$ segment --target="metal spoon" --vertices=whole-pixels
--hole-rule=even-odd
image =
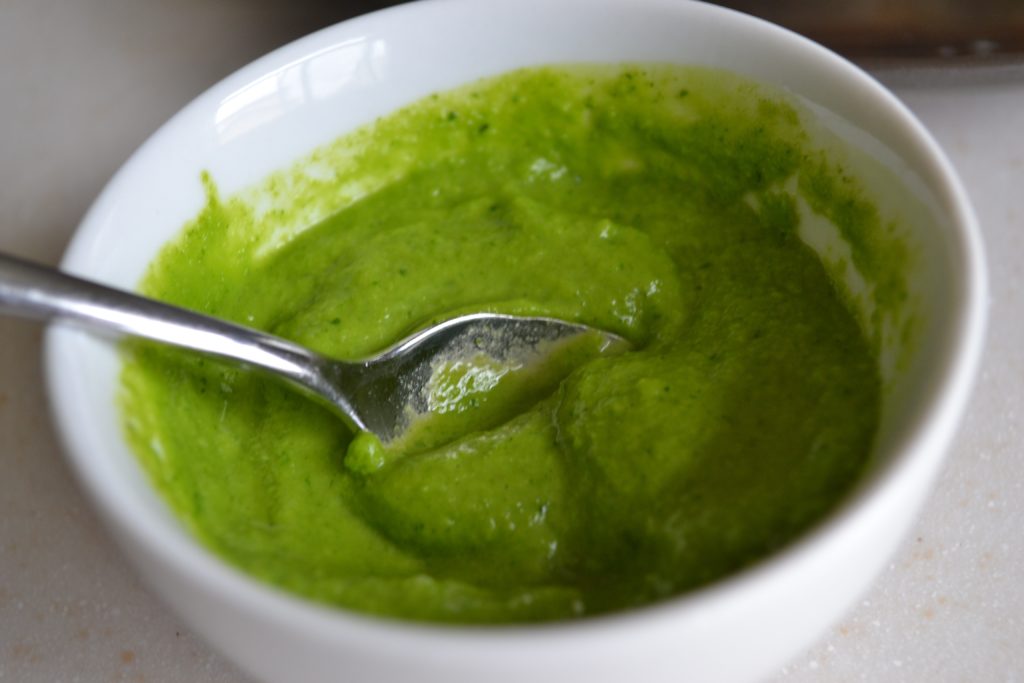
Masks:
[[[436,367],[473,359],[482,355],[523,368],[560,345],[590,335],[597,335],[599,351],[624,349],[629,344],[616,335],[587,326],[550,318],[481,313],[460,316],[417,332],[373,357],[348,361],[331,359],[287,340],[246,327],[81,279],[0,253],[0,313],[35,319],[64,321],[95,332],[139,337],[236,361],[271,372],[335,410],[355,430],[373,432],[384,444],[399,438],[410,423],[410,416],[427,412],[427,389]]]

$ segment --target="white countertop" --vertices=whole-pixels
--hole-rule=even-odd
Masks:
[[[989,258],[993,303],[986,356],[972,403],[941,477],[912,534],[862,601],[811,649],[771,680],[777,683],[849,681],[1024,681],[1024,470],[1021,428],[1024,410],[1024,69],[1013,68],[997,73],[879,73],[937,137],[960,172],[981,219]],[[375,4],[257,0],[4,0],[0,5],[0,250],[55,264],[75,225],[108,178],[149,133],[204,88],[272,47]],[[247,678],[199,640],[138,582],[80,493],[63,462],[41,386],[40,326],[0,318],[0,681],[60,683],[103,681],[148,682],[199,681],[243,683]]]

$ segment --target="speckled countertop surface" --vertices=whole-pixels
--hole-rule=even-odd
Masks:
[[[852,681],[1024,681],[1024,470],[1021,427],[1024,412],[1024,67],[994,72],[878,72],[939,139],[963,177],[981,219],[989,257],[993,302],[986,357],[974,398],[941,477],[912,534],[867,595],[811,649],[770,680],[777,683]],[[143,139],[192,97],[239,66],[275,46],[375,4],[256,0],[5,0],[0,3],[0,250],[55,264],[75,225],[108,178]],[[102,681],[243,683],[247,679],[199,640],[140,584],[105,533],[64,466],[41,387],[39,326],[0,318],[0,681],[60,683]]]

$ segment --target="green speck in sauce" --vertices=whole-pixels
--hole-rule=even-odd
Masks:
[[[206,207],[152,263],[140,289],[147,294],[272,332],[338,358],[363,357],[434,321],[472,310],[553,316],[612,330],[634,345],[628,354],[577,358],[511,398],[479,380],[486,368],[451,368],[439,381],[436,398],[448,420],[407,447],[385,448],[371,435],[351,435],[338,418],[272,379],[182,353],[140,344],[127,345],[122,408],[129,437],[150,475],[180,517],[209,547],[258,578],[314,599],[362,612],[409,619],[467,623],[531,622],[593,615],[642,605],[705,585],[772,553],[822,518],[856,481],[872,448],[881,406],[877,340],[848,306],[850,298],[798,236],[801,202],[833,221],[850,246],[852,263],[878,283],[879,308],[905,293],[898,270],[878,261],[881,217],[841,165],[810,143],[795,104],[753,83],[720,71],[664,66],[582,66],[518,71],[429,97],[322,148],[248,192],[222,198],[208,176]],[[485,422],[459,423],[465,406],[485,411]]]

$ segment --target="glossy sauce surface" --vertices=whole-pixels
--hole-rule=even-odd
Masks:
[[[245,197],[221,198],[209,178],[207,207],[153,263],[141,287],[145,293],[273,332],[340,359],[369,355],[431,321],[476,310],[561,317],[614,331],[633,342],[633,352],[580,363],[565,379],[499,424],[425,451],[393,454],[372,466],[345,457],[352,436],[338,419],[270,379],[182,353],[134,345],[127,352],[123,400],[126,429],[144,464],[177,513],[212,549],[259,578],[317,600],[375,614],[436,621],[497,623],[567,618],[629,608],[700,586],[762,558],[819,520],[855,481],[871,449],[880,407],[877,353],[844,302],[848,299],[797,235],[799,198],[855,235],[877,229],[877,213],[825,152],[810,145],[798,109],[779,95],[722,71],[660,66],[583,66],[521,70],[425,99],[314,153]],[[338,209],[316,224],[285,235],[267,228],[327,196]],[[273,199],[270,213],[252,201],[260,192]]]

